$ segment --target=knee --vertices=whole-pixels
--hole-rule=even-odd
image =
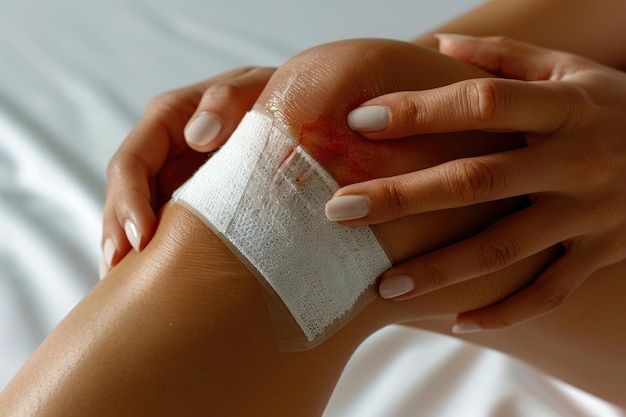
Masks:
[[[344,120],[348,112],[366,100],[385,93],[393,91],[419,88],[421,82],[417,82],[416,71],[418,61],[424,63],[433,52],[409,43],[391,40],[373,39],[357,39],[335,42],[311,48],[293,57],[277,70],[259,99],[257,103],[262,105],[286,126],[292,128],[316,120],[321,113],[336,115],[338,122]]]
[[[365,180],[384,174],[376,170],[374,154],[379,159],[385,145],[376,146],[363,140],[360,135],[350,130],[347,124],[347,114],[364,101],[388,92],[429,87],[433,77],[425,74],[425,68],[438,67],[435,62],[441,55],[409,43],[397,41],[376,39],[360,39],[336,42],[312,48],[303,52],[286,62],[273,76],[256,103],[262,107],[289,130],[295,137],[335,178],[341,185]]]
[[[426,48],[407,42],[382,39],[355,39],[334,42],[311,48],[293,57],[276,71],[257,103],[263,106],[289,128],[315,119],[321,113],[333,113],[338,117],[343,116],[364,101],[380,95],[396,91],[425,89],[447,84],[471,77],[487,76],[485,72]]]

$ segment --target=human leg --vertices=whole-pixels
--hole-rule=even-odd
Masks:
[[[342,369],[355,348],[366,336],[389,324],[442,316],[495,301],[526,283],[551,254],[547,252],[499,273],[400,304],[376,299],[324,344],[304,353],[279,353],[259,284],[222,242],[196,217],[177,204],[165,209],[157,234],[146,250],[123,261],[59,326],[0,397],[0,405],[19,414],[59,415],[70,410],[82,414],[155,415],[320,415]],[[341,125],[348,110],[369,96],[395,89],[423,88],[481,74],[474,70],[416,47],[365,40],[359,45],[343,43],[312,50],[290,61],[272,81],[258,103],[284,124],[341,184],[357,180],[345,167],[344,158],[359,139]],[[413,218],[409,222],[379,226],[375,231],[395,262],[470,234],[525,202],[513,201]],[[367,163],[358,175],[390,175],[399,170],[412,170],[448,159],[520,145],[514,136],[475,134],[433,137],[399,143],[382,151],[389,154],[386,164]],[[529,327],[525,332],[483,336],[474,339],[513,353],[524,353],[507,340],[519,341],[536,327]],[[545,344],[559,347],[559,339],[575,340],[586,333],[550,334],[561,323],[543,320]],[[603,296],[604,287],[586,304],[590,314]],[[351,160],[370,161],[378,152],[365,150]],[[528,344],[529,360],[541,357],[542,349]],[[571,314],[587,312],[576,310],[560,321],[571,322]],[[357,58],[367,57],[360,72]]]

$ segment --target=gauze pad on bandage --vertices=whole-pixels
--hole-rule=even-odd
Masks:
[[[310,348],[323,335],[350,311],[379,275],[391,266],[390,260],[369,227],[351,228],[327,220],[324,213],[325,204],[339,187],[333,178],[290,136],[276,126],[272,118],[256,110],[251,110],[225,145],[189,180],[174,193],[174,201],[182,203],[193,211],[225,239],[270,286],[284,304],[303,333]]]

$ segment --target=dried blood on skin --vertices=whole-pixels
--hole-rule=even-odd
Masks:
[[[375,165],[386,159],[387,149],[382,144],[366,140],[343,124],[338,122],[335,117],[322,115],[316,121],[303,125],[299,140],[300,144],[305,147],[322,166],[330,172],[341,186],[371,179],[375,177]]]

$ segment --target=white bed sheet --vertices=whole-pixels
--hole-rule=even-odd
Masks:
[[[478,1],[326,0],[304,3],[286,0],[217,0],[112,0],[96,2],[91,0],[0,0],[0,388],[4,386],[45,336],[96,282],[106,163],[127,132],[137,122],[146,102],[154,95],[240,65],[277,65],[306,47],[338,39],[354,37],[382,37],[406,39],[478,3]],[[393,327],[373,336],[357,353],[346,370],[324,416],[427,416],[432,417],[475,416],[535,417],[540,416],[621,416],[622,412],[582,392],[555,381],[503,355],[434,334]]]

